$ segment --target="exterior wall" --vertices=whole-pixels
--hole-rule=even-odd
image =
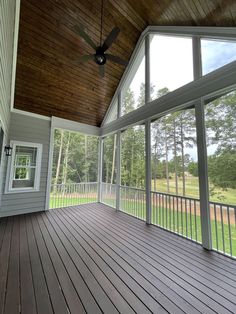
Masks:
[[[48,167],[49,159],[50,134],[51,128],[51,122],[47,120],[42,119],[24,115],[16,113],[12,113],[10,127],[9,140],[25,141],[26,142],[39,143],[43,145],[42,158],[40,181],[40,190],[36,192],[15,193],[11,193],[7,194],[4,191],[2,198],[2,205],[0,209],[0,216],[7,216],[25,213],[45,210],[45,206],[47,186]]]
[[[11,99],[12,91],[12,76],[13,60],[14,42],[15,20],[16,0],[8,0],[6,1],[0,1],[0,54],[0,123],[4,131],[3,148],[8,141],[10,118]],[[5,177],[6,161],[5,155],[3,152],[2,157],[2,161],[0,165],[0,206],[1,204],[1,199],[3,187],[3,178]]]

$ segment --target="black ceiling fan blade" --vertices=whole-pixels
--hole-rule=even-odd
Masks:
[[[125,66],[129,63],[128,62],[120,58],[120,57],[109,54],[105,54],[106,58],[111,61]]]
[[[116,39],[119,34],[120,30],[118,27],[114,27],[107,37],[102,46],[102,48],[104,52],[109,49],[109,48]]]
[[[80,36],[95,50],[97,49],[97,47],[90,37],[86,34],[83,28],[77,25],[75,25],[74,28],[75,32]]]
[[[90,60],[94,60],[94,54],[88,54],[90,55],[85,55],[80,57],[76,60],[78,63],[82,63],[86,62]]]
[[[102,78],[105,76],[105,65],[99,65],[99,73]]]

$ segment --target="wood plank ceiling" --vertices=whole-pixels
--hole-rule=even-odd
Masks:
[[[73,31],[73,26],[80,23],[84,25],[86,31],[95,42],[99,41],[100,21],[100,1],[88,0],[21,0],[20,26],[17,65],[15,108],[49,116],[55,116],[93,125],[100,126],[109,104],[124,71],[124,67],[107,61],[105,78],[100,78],[98,72],[98,66],[91,61],[85,64],[76,63],[78,57],[92,52],[90,47]],[[236,0],[104,0],[104,38],[115,25],[122,30],[109,52],[129,61],[133,50],[142,31],[149,25],[177,25],[204,26],[236,26]]]

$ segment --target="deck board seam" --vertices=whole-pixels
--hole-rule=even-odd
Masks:
[[[120,224],[118,225],[117,226],[115,221],[111,219],[105,221],[108,221],[106,222],[112,223],[112,224],[116,231],[118,227],[120,233],[122,230],[122,234],[128,238],[129,240],[129,236],[134,237],[133,236],[133,233],[126,228],[122,228],[122,225]],[[173,256],[176,256],[177,258],[181,258],[174,252],[169,253],[164,252],[169,258],[173,258]],[[139,245],[142,247],[143,247],[148,244],[148,243],[143,240],[138,239],[138,240],[143,243]],[[236,288],[235,286],[236,280],[234,284],[233,282],[232,285],[226,282],[225,284],[230,286],[229,289]],[[221,283],[222,283],[222,279],[220,279],[213,275],[208,273],[207,275],[215,278]],[[102,224],[102,218],[107,219],[108,218],[101,215],[98,213],[96,213],[96,219],[98,216],[101,217],[100,221],[101,221]],[[183,264],[182,265],[181,260],[179,261],[176,259],[175,259],[177,263],[185,267],[187,266]],[[146,249],[150,251],[150,252],[158,256],[156,253],[153,253],[147,245]],[[152,246],[153,249],[158,252],[158,250],[156,247]],[[163,251],[165,250],[164,246],[161,246],[162,252]],[[94,213],[88,212],[88,216],[90,214],[94,216]],[[201,268],[197,268],[201,271],[203,271]],[[126,235],[127,232],[129,235],[130,236]],[[232,293],[232,291],[229,291],[229,293]],[[194,271],[190,269],[190,268],[188,269],[192,271]],[[186,262],[186,264],[188,263],[190,262]],[[235,291],[235,295],[236,297],[236,293]],[[158,247],[159,249],[160,247],[160,246]],[[196,268],[198,267],[196,266],[195,266]],[[114,226],[115,223],[115,227]]]
[[[127,285],[127,283],[112,269],[110,265],[108,265],[107,261],[102,257],[101,257],[99,253],[95,250],[95,251],[100,257],[107,265],[120,279],[128,288],[129,289],[130,289]],[[87,241],[86,238],[83,237],[83,236],[79,234],[79,236],[83,238],[85,242],[87,242],[88,245],[94,250],[94,249]],[[141,299],[137,296],[135,292],[131,290],[133,294],[135,294],[138,299],[145,305],[143,306],[146,306]],[[68,222],[72,227],[75,231],[77,234],[78,232],[78,230],[75,230],[77,229],[73,227],[70,222]]]
[[[66,295],[63,288],[61,284],[61,281],[58,276],[58,273],[55,266],[55,262],[54,262],[52,257],[52,253],[49,249],[48,244],[47,244],[45,239],[45,235],[38,221],[37,217],[38,213],[36,213],[35,218],[35,222],[41,234],[42,238],[42,240],[46,249],[48,255],[50,259],[57,281],[58,284],[62,293],[67,306],[67,309],[71,312],[69,303],[68,302]],[[83,307],[84,309],[84,306],[76,290],[72,281],[71,282],[71,278],[68,273],[66,267],[63,262],[59,253],[53,241],[51,239],[52,244],[54,247],[61,262],[70,281],[75,291],[75,292]],[[49,292],[50,294],[50,290],[49,288]]]
[[[66,234],[65,231],[62,231],[63,233],[74,248],[77,253],[78,254],[79,254],[78,250],[75,247],[71,242],[71,241]],[[94,262],[104,275],[111,284],[112,285],[113,285],[112,283],[106,276],[96,263],[91,256],[90,259]],[[60,226],[59,225],[59,224],[55,219],[55,217],[50,214],[49,214],[53,220],[54,221],[56,222],[60,229],[62,230]],[[92,271],[90,269],[90,271],[93,275],[96,280],[101,287],[103,289],[101,285],[97,279],[96,278]],[[111,301],[112,302],[113,302],[106,292],[105,291],[104,289],[104,293],[105,292],[107,296]],[[76,241],[78,242],[73,234],[71,234],[75,240]],[[67,229],[69,233],[70,231],[65,225],[66,231]],[[123,299],[125,300],[122,295],[118,292]],[[117,309],[118,311],[118,309],[114,303],[113,303],[114,305]],[[57,218],[59,219],[58,216]],[[88,253],[87,254],[90,256]],[[82,260],[82,257],[81,258]]]
[[[189,239],[178,236],[165,229],[155,225],[147,226],[149,232],[149,236],[153,237],[158,236],[164,240],[169,239],[170,246],[174,244],[170,242],[172,241],[182,247],[179,248],[183,251],[186,251],[185,247],[187,244],[189,248],[187,251],[188,253],[191,248],[191,252],[196,256],[201,252],[201,256],[199,258],[205,261],[209,262],[209,256],[205,256],[205,252],[200,245],[195,243]],[[129,218],[128,221],[133,227],[133,228],[139,232],[145,232],[147,231],[142,229],[146,226],[145,222],[132,216],[125,213],[116,211],[112,208],[106,205],[105,204],[106,208],[100,206],[99,210],[109,212],[109,215],[116,216],[119,220],[124,222],[122,223],[129,224],[121,218],[124,213]],[[228,266],[232,275],[235,275],[236,267],[236,262],[232,265]],[[222,255],[212,251],[210,251],[211,257],[216,258],[215,254],[220,255],[217,258]],[[214,260],[214,262],[217,262],[219,268],[219,263],[221,263],[221,257],[220,261]],[[138,222],[142,227],[141,229],[137,224]],[[197,249],[195,251],[194,245],[197,245]],[[228,259],[225,256],[224,259]],[[223,267],[222,270],[226,270]],[[75,206],[71,207],[72,208]],[[134,224],[135,221],[135,226]]]
[[[158,288],[154,286],[154,287],[158,292]],[[121,257],[124,261],[126,263],[128,262],[126,261]],[[135,268],[133,269],[138,272],[140,274]],[[177,307],[179,306],[175,304]],[[138,284],[140,285],[139,281]],[[165,297],[167,296],[165,295],[164,295]],[[86,229],[86,224],[85,227]],[[175,293],[174,291],[173,293]],[[81,222],[81,221],[80,220],[80,222]],[[93,241],[94,241],[94,240],[93,239]],[[106,244],[105,243],[105,245],[106,245]],[[111,250],[112,250],[112,249],[111,248]],[[116,252],[115,251],[115,253],[116,253]],[[144,279],[145,281],[145,278]],[[150,283],[150,282],[149,281],[149,283]],[[147,292],[148,292],[148,291],[147,290]],[[150,294],[150,293],[149,292],[149,294]],[[187,302],[186,301],[186,303],[187,303]]]
[[[206,297],[210,299],[207,301],[211,301],[211,300],[215,303],[217,304],[217,302],[219,307],[221,306],[223,307],[221,304],[212,299],[211,296],[207,295],[209,296]],[[187,283],[194,288],[195,289],[197,289],[202,295],[202,291],[197,287],[194,287],[191,283]],[[228,307],[224,307],[225,308],[225,310],[221,312],[224,313],[225,313],[226,310],[229,310],[227,311],[234,313],[228,309],[226,308]],[[123,258],[125,260],[126,264],[128,262]],[[116,251],[116,250],[114,251],[118,254]],[[208,304],[205,305],[209,306]],[[91,227],[92,229],[94,228],[92,227]],[[82,221],[81,223],[83,223]],[[92,223],[94,223],[93,221]],[[76,216],[76,213],[75,214]],[[86,228],[86,225],[85,226]]]
[[[10,219],[9,219],[11,223],[11,227],[10,231],[11,230],[9,242],[10,242],[8,257],[7,268],[7,275],[5,284],[4,295],[3,306],[2,313],[5,313],[6,299],[8,283],[9,270],[10,256],[11,248],[12,244],[12,240],[13,226],[13,218],[12,218]]]
[[[91,294],[95,300],[100,309],[102,310],[100,305],[97,301],[92,292],[85,279],[84,278],[83,274],[80,271],[78,267],[74,261],[71,255],[66,247],[62,241],[61,237],[60,236],[49,219],[48,219],[48,215],[46,215],[47,218],[49,222],[57,235],[61,242],[64,248],[74,265],[77,270],[80,274],[80,275]],[[104,292],[110,301],[112,302],[109,297],[108,297],[106,293],[100,285],[99,283],[93,274],[90,272],[92,275],[94,279],[98,284],[100,287]],[[85,266],[87,267],[86,264]]]
[[[34,297],[35,303],[36,311],[38,314],[38,308],[36,299],[36,295],[35,284],[33,278],[32,262],[30,257],[29,244],[28,233],[27,228],[27,224],[25,214],[24,216],[24,220],[25,228],[26,238],[28,251],[29,261],[30,268],[32,280],[32,284],[34,293]]]
[[[45,284],[47,289],[47,293],[50,301],[52,311],[54,312],[53,301],[52,303],[51,295],[49,289],[47,278],[45,272],[42,261],[42,257],[40,253],[39,247],[38,246],[38,242],[37,242],[34,228],[32,220],[33,215],[31,213],[30,216],[30,220],[28,222],[30,225],[31,226],[34,239],[34,241],[39,258],[39,260],[41,267],[42,272],[44,279]]]

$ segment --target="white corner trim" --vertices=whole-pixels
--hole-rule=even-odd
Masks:
[[[46,116],[38,114],[37,114],[30,112],[25,111],[14,108],[13,108],[11,112],[14,113],[23,115],[28,116],[34,118],[43,119],[41,120],[51,121],[51,117]]]
[[[15,87],[16,73],[17,57],[18,43],[19,31],[20,13],[20,6],[21,0],[16,0],[15,9],[14,35],[13,50],[12,70],[11,92],[11,96],[10,105],[11,110],[13,109],[14,105]]]
[[[70,131],[78,132],[89,135],[100,136],[100,128],[95,126],[93,126],[86,124],[73,121],[56,117],[53,116],[52,119],[52,126],[50,126],[54,129],[57,128],[64,129]]]
[[[53,158],[54,144],[54,129],[51,124],[50,137],[49,154],[48,166],[47,175],[46,195],[45,204],[45,209],[48,210],[49,210],[50,206],[50,193],[51,189],[52,173]]]

